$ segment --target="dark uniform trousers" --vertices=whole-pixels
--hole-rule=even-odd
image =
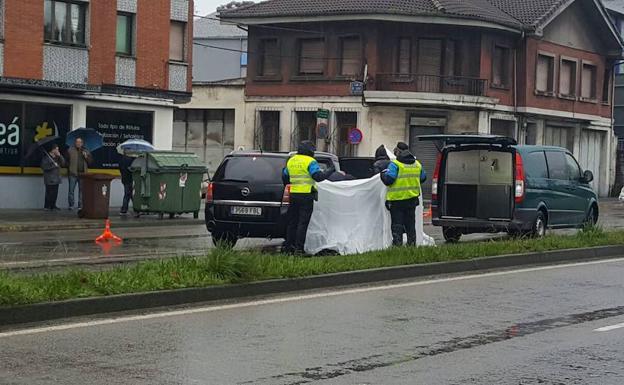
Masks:
[[[415,198],[411,199],[398,201],[388,201],[389,208],[391,216],[391,228],[394,246],[403,246],[403,234],[407,233],[407,245],[413,246],[416,245],[416,230],[415,226],[416,216],[416,208],[419,204],[419,198]]]
[[[287,251],[303,252],[305,243],[308,226],[312,215],[314,203],[314,193],[298,194],[294,193],[290,195],[290,202],[287,215],[287,234],[285,247]]]

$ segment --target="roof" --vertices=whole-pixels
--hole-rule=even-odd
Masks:
[[[293,0],[270,0],[222,12],[218,15],[223,19],[232,18],[253,18],[299,16],[325,16],[363,14],[380,14],[414,16],[436,16],[466,18],[493,22],[512,27],[521,27],[520,22],[508,14],[489,3],[490,0],[343,0],[339,1],[333,0],[309,0],[305,1]]]
[[[535,30],[541,27],[575,0],[342,0],[338,1],[334,0],[270,0],[221,12],[218,16],[223,19],[246,19],[280,17],[303,17],[353,15],[385,15],[449,17],[461,19],[469,19],[488,22],[520,30]],[[624,3],[624,0],[604,0],[605,2]]]
[[[606,8],[610,11],[618,13],[624,15],[624,0],[602,0],[603,3],[605,7]]]
[[[197,39],[226,38],[247,38],[247,32],[236,25],[232,24],[222,24],[218,17],[216,12],[203,17],[199,17],[194,20],[194,38]]]

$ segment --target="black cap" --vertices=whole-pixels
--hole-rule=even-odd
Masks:
[[[409,150],[409,145],[404,142],[398,142],[396,147],[400,150],[404,151],[405,150]]]

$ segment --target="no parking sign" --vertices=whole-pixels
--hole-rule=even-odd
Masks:
[[[353,128],[349,130],[348,136],[348,140],[349,144],[354,145],[360,144],[361,143],[363,138],[363,134],[361,130],[357,128]]]

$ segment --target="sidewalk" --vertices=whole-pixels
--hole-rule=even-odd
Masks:
[[[78,218],[77,211],[63,210],[50,212],[42,210],[22,210],[2,209],[0,212],[0,233],[14,232],[37,231],[75,230],[84,229],[98,229],[103,227],[103,220],[82,219]],[[157,226],[188,226],[204,224],[204,213],[202,208],[199,219],[194,219],[192,214],[184,214],[173,219],[169,219],[167,215],[164,219],[158,219],[158,215],[146,215],[136,218],[132,215],[124,216],[119,216],[119,208],[111,208],[110,213],[110,217],[116,228],[150,227]]]

